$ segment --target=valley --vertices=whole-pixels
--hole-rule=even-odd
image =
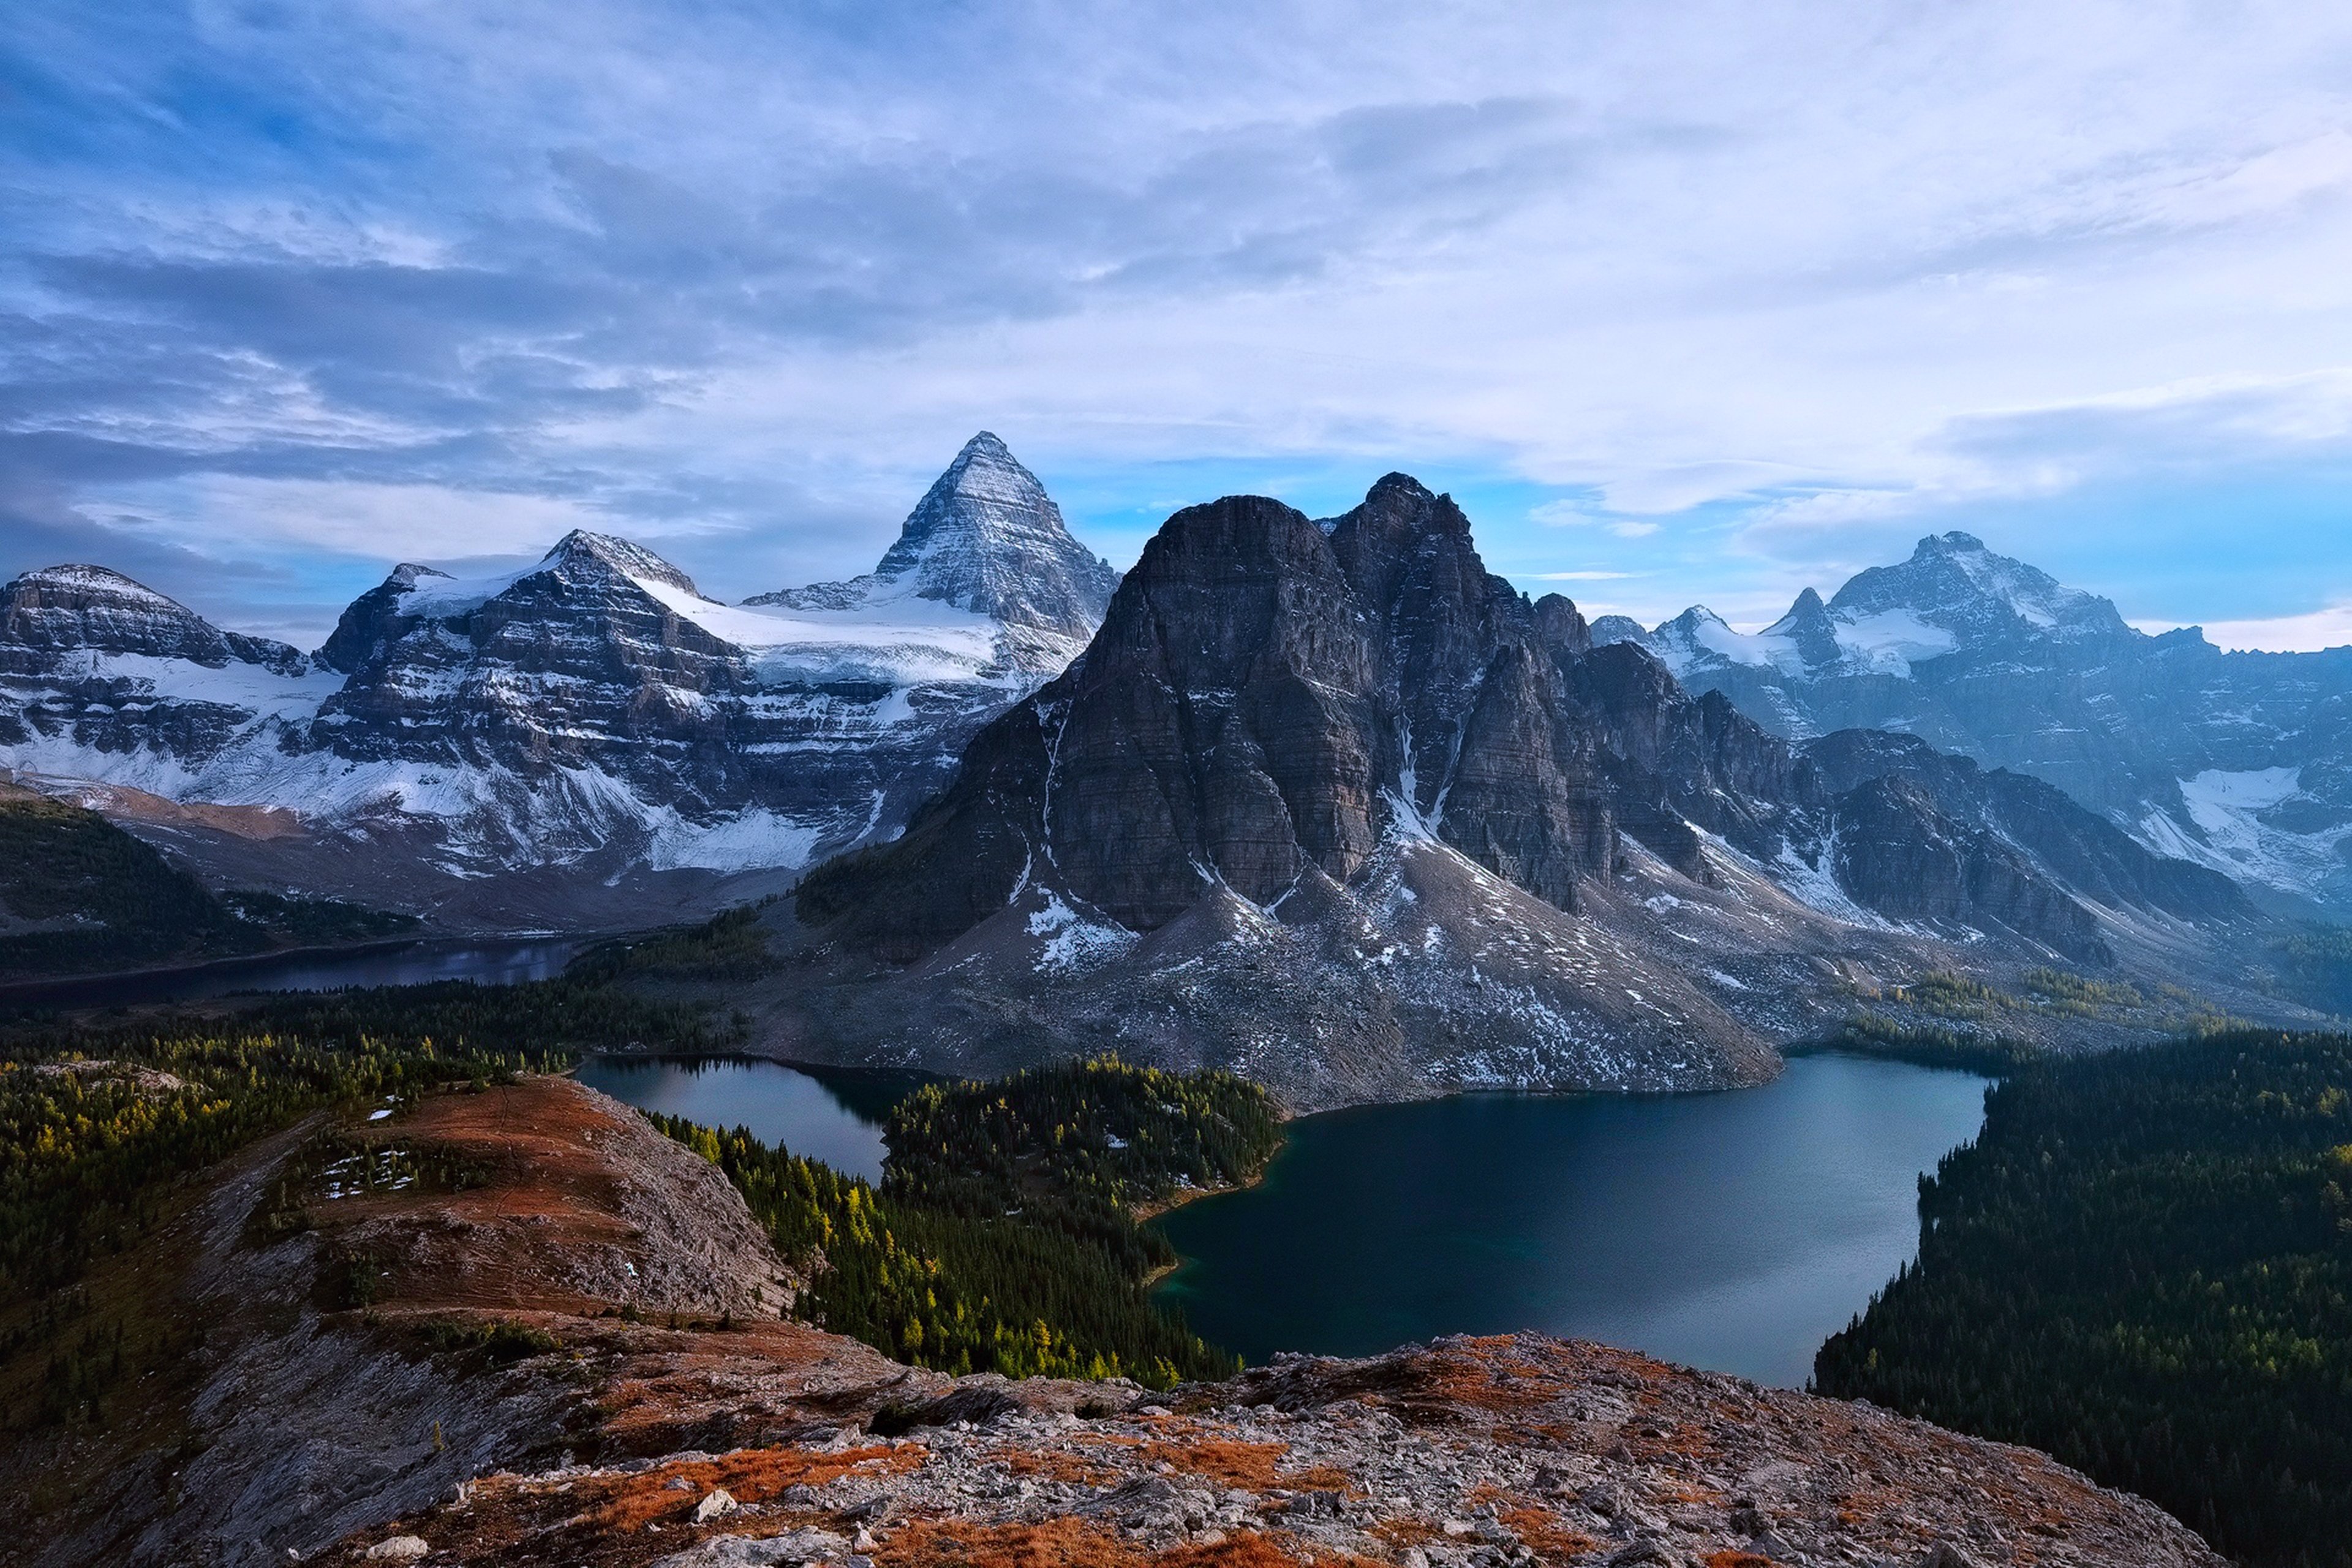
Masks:
[[[409,1554],[441,1562],[971,1563],[974,1539],[1013,1560],[1255,1568],[1351,1556],[1422,1568],[1594,1563],[2209,1563],[2205,1546],[2157,1512],[2042,1460],[1800,1394],[1823,1352],[1919,1297],[1921,1176],[1969,1156],[1989,1077],[2011,1082],[2249,1028],[2323,1026],[2349,993],[2324,900],[2093,802],[1967,732],[1801,724],[1689,650],[1747,646],[1601,624],[1490,574],[1455,502],[1395,473],[1335,519],[1240,496],[1174,512],[1123,578],[1076,545],[1037,481],[986,434],[966,444],[872,574],[722,605],[629,541],[574,532],[532,566],[479,581],[403,566],[312,655],[237,636],[97,568],[34,573],[8,586],[0,648],[18,858],[42,869],[6,885],[4,1091],[16,1129],[6,1273],[11,1467],[58,1477],[17,1504],[51,1563],[196,1541],[207,1563]],[[2106,626],[2095,603],[1947,539],[1902,573],[1825,605],[1827,663],[1883,683],[1974,645]],[[2005,1436],[2015,1413],[1843,1370],[1848,1385]],[[286,1405],[305,1456],[281,1496],[251,1490],[276,1430],[255,1401]],[[2112,1451],[2062,1433],[2064,1457],[2113,1481]],[[2265,1545],[2264,1568],[2336,1567]]]

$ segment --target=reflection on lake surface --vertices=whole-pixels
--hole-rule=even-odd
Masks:
[[[72,1007],[194,1001],[247,993],[409,985],[462,979],[486,984],[509,984],[554,978],[583,945],[570,938],[445,942],[419,941],[358,952],[292,953],[228,960],[188,968],[148,971],[127,975],[73,978],[0,987],[0,998],[13,1005]]]
[[[752,1058],[641,1058],[604,1056],[584,1058],[575,1073],[580,1081],[630,1105],[721,1129],[746,1126],[758,1139],[878,1184],[886,1151],[879,1126],[890,1103],[924,1080],[919,1075],[879,1072],[828,1073],[824,1078],[773,1061]]]
[[[1796,1058],[1772,1085],[1738,1092],[1653,1097],[1484,1095],[1329,1113],[1297,1121],[1261,1187],[1181,1207],[1160,1222],[1188,1261],[1160,1289],[1205,1337],[1259,1362],[1282,1350],[1362,1355],[1443,1333],[1528,1330],[1590,1338],[1788,1387],[1803,1384],[1816,1347],[1860,1310],[1916,1249],[1916,1176],[1979,1128],[1983,1079],[1895,1063],[1830,1055]]]

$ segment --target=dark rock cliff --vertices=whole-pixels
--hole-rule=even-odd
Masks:
[[[1349,514],[1319,524],[1266,498],[1234,497],[1172,515],[1122,584],[1093,644],[1069,671],[978,735],[950,787],[920,810],[902,841],[818,869],[800,888],[802,916],[895,962],[908,963],[961,936],[1036,883],[1136,933],[1164,927],[1218,889],[1269,909],[1316,879],[1347,888],[1391,841],[1430,839],[1562,910],[1577,911],[1632,840],[1696,883],[1717,880],[1717,842],[1772,875],[1829,878],[1845,899],[1892,921],[2008,935],[2085,963],[2112,958],[2092,902],[2191,921],[2246,919],[2252,913],[2225,878],[2157,857],[2034,780],[1982,771],[1903,736],[1839,734],[1792,751],[1715,691],[1694,695],[1649,651],[1622,643],[1599,647],[1567,600],[1531,604],[1483,568],[1460,508],[1402,475],[1389,475]]]

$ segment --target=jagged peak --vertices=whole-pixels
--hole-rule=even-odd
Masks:
[[[1710,608],[1702,605],[1693,605],[1679,615],[1661,624],[1654,628],[1654,635],[1663,636],[1676,629],[1690,631],[1704,626],[1728,626],[1728,623]]]
[[[1843,622],[1893,611],[1906,612],[1967,640],[2021,626],[2037,632],[2070,635],[2120,635],[2127,629],[2111,601],[2063,584],[2034,565],[1996,552],[1973,534],[1953,531],[1923,538],[1906,562],[1864,571],[1847,582],[1829,603],[1832,614]]]
[[[1030,531],[1076,548],[1058,510],[1040,482],[995,434],[982,429],[967,441],[903,522],[899,536],[877,566],[875,575],[891,581],[915,571],[959,540],[971,540],[982,545],[1001,540],[1016,542],[1018,534]]]
[[[386,580],[387,584],[403,588],[412,587],[421,579],[427,577],[451,579],[451,574],[425,564],[415,563],[403,563],[395,566]]]
[[[940,602],[1045,637],[1036,647],[1015,647],[1010,655],[1020,667],[1058,669],[1099,624],[1119,575],[1071,536],[1055,502],[1000,437],[984,429],[970,438],[907,517],[898,538],[870,574],[844,582],[823,583],[752,596],[745,604],[824,611],[851,611],[891,592]]]

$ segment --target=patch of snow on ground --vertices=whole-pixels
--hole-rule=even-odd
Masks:
[[[1045,905],[1029,916],[1026,928],[1031,936],[1047,938],[1038,954],[1035,966],[1046,973],[1063,973],[1088,967],[1121,955],[1138,940],[1133,932],[1110,922],[1090,921],[1075,911],[1056,892],[1042,889]]]
[[[2313,895],[2344,870],[2340,847],[2349,835],[2344,827],[2298,833],[2264,824],[2259,815],[2301,794],[2300,770],[2290,766],[2242,771],[2208,770],[2179,783],[2184,803],[2198,834],[2191,834],[2161,809],[2151,809],[2135,826],[2135,836],[2154,850],[2283,889]]]
[[[710,825],[695,825],[674,817],[656,829],[646,856],[648,866],[656,870],[692,868],[730,871],[773,868],[793,869],[805,866],[824,835],[824,827],[764,808],[753,808]]]

